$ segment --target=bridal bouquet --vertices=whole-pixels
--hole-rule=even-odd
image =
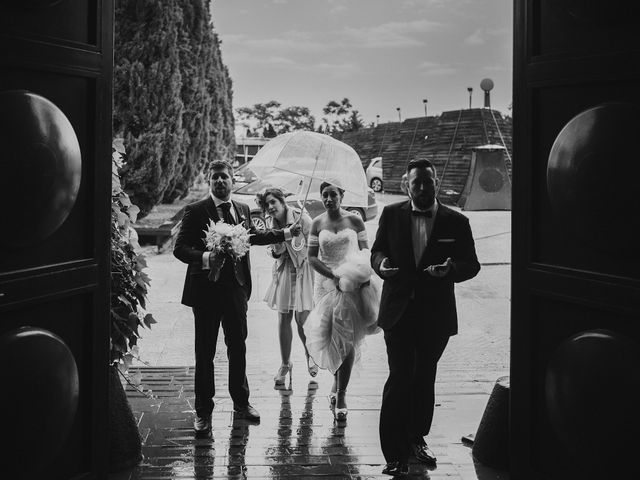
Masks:
[[[215,265],[212,264],[209,278],[214,281],[218,280],[227,257],[230,257],[234,262],[240,259],[246,254],[250,247],[249,238],[249,233],[242,224],[230,225],[221,221],[215,222],[211,220],[205,232],[205,236],[204,240],[207,250],[215,252]]]

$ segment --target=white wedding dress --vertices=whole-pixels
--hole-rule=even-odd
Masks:
[[[310,355],[318,366],[335,373],[351,350],[355,349],[356,363],[359,357],[361,345],[366,335],[376,333],[380,330],[376,325],[380,299],[380,288],[369,264],[369,250],[359,250],[357,233],[351,229],[343,229],[336,233],[328,230],[321,230],[318,237],[319,249],[319,258],[340,277],[340,290],[336,289],[334,281],[316,273],[314,288],[314,297],[315,305],[304,325],[306,345]]]

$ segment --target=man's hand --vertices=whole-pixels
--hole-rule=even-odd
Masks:
[[[385,257],[381,263],[379,268],[381,276],[385,278],[389,278],[392,277],[398,273],[399,269],[396,267],[392,267],[390,261],[388,257]]]
[[[293,224],[290,228],[290,231],[292,235],[293,236],[297,236],[301,234],[302,230],[302,226],[298,223],[295,223],[297,224]]]
[[[440,278],[446,276],[450,272],[453,263],[451,258],[449,256],[443,264],[435,265],[431,265],[424,269],[425,272],[434,277]]]
[[[219,255],[215,252],[213,251],[209,253],[209,268],[212,270],[218,270],[221,268],[224,261],[224,255]]]
[[[208,258],[210,270],[207,276],[209,280],[214,282],[218,281],[225,261],[225,256],[211,251]]]

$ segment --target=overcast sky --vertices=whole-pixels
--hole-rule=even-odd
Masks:
[[[479,85],[483,78],[491,78],[495,85],[491,93],[491,107],[506,113],[511,100],[512,40],[512,0],[212,0],[212,11],[214,26],[222,41],[222,55],[233,79],[234,108],[277,99],[284,106],[308,106],[318,122],[323,115],[322,109],[328,101],[348,97],[366,122],[374,122],[378,113],[381,121],[398,121],[397,107],[401,108],[402,119],[424,115],[423,99],[427,99],[428,115],[469,107],[468,87],[473,87],[472,107],[483,107],[483,93]]]

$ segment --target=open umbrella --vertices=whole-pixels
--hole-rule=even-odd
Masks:
[[[352,205],[367,207],[368,198],[366,176],[359,156],[352,147],[327,135],[308,131],[298,131],[279,135],[268,142],[259,150],[248,166],[259,178],[266,182],[289,192],[308,193],[311,188],[318,188],[323,181],[329,182],[345,190],[345,201]]]

